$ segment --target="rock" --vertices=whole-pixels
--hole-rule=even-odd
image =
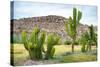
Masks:
[[[29,60],[24,63],[25,67],[27,65],[35,65],[39,64],[35,61]]]
[[[59,63],[59,61],[57,60],[41,60],[37,61],[31,60],[27,60],[24,64],[25,66],[30,65],[41,65],[48,64],[52,64]]]

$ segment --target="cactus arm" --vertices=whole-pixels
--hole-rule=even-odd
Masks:
[[[45,50],[43,44],[44,44],[46,35],[45,32],[41,32],[40,34],[40,38],[38,40],[38,44],[41,50],[45,53]]]
[[[47,49],[45,57],[45,59],[53,58],[53,57],[55,50],[54,45],[57,45],[59,43],[60,37],[54,34],[49,34],[47,40]]]
[[[22,34],[22,41],[26,50],[28,50],[28,41],[27,36],[25,31],[23,31]]]
[[[55,52],[55,48],[54,47],[51,49],[50,58],[53,58]]]
[[[39,41],[39,45],[42,46],[43,46],[43,45],[45,41],[45,35],[46,37],[45,32],[42,32],[40,35]]]
[[[76,23],[77,13],[77,9],[75,8],[73,8],[73,22],[75,25],[76,27]]]
[[[78,16],[77,21],[78,25],[80,20],[81,20],[82,16],[82,12],[78,11]]]
[[[47,53],[46,52],[44,48],[43,46],[42,49],[43,53]]]
[[[66,24],[65,28],[66,26],[66,31],[69,36],[72,37],[73,37],[75,32],[72,30],[76,29],[74,28],[74,24],[72,18],[70,16],[69,19],[68,24],[66,21],[65,26]]]
[[[35,40],[34,36],[35,38],[35,33],[33,31],[30,36],[30,43],[31,41],[33,45],[35,41],[33,40]]]

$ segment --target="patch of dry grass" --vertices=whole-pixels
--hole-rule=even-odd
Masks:
[[[83,54],[73,55],[63,56],[61,55],[67,52],[71,52],[71,45],[57,45],[55,46],[56,50],[55,53],[55,57],[60,56],[62,57],[57,59],[57,60],[61,60],[61,62],[75,62],[88,61],[92,61],[93,59],[93,61],[97,59],[96,56],[97,55],[89,55]],[[14,59],[14,65],[23,65],[28,59],[29,61],[29,55],[27,50],[25,49],[23,44],[11,44],[15,47],[13,48],[14,50],[14,55],[13,53]],[[76,52],[81,50],[81,46],[77,45],[76,47],[75,45],[75,50]],[[94,47],[93,45],[92,49],[96,49],[95,45]],[[46,49],[46,46],[45,47]]]
[[[14,55],[13,53],[14,58],[13,56],[14,61],[14,65],[21,65],[26,61],[28,60],[26,59],[29,59],[28,51],[24,48],[23,44],[12,44],[14,48],[13,47],[14,52],[13,50]]]

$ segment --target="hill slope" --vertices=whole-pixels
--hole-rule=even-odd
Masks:
[[[71,38],[66,34],[65,28],[65,24],[64,26],[66,20],[67,22],[68,20],[68,19],[64,17],[60,16],[53,15],[49,15],[47,16],[43,16],[35,17],[25,18],[14,20],[11,21],[12,26],[11,24],[12,28],[11,26],[12,30],[11,31],[15,34],[20,35],[23,30],[28,31],[26,32],[30,34],[34,28],[36,26],[37,26],[42,30],[47,31],[45,32],[49,33],[53,32],[61,36],[62,40],[69,39]],[[88,25],[79,24],[78,28],[77,29],[77,33],[78,31],[77,36],[79,37],[77,37],[78,39],[81,35],[83,33],[87,31],[88,31]],[[98,30],[96,28],[95,26],[95,30]]]

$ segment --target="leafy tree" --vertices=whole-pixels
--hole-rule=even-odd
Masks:
[[[77,30],[77,26],[78,26],[80,21],[82,17],[82,12],[81,11],[77,11],[77,9],[75,8],[73,8],[73,18],[70,16],[67,23],[66,21],[65,23],[66,31],[68,35],[72,38],[73,42],[72,43],[72,52],[74,52],[74,43],[76,40]]]

